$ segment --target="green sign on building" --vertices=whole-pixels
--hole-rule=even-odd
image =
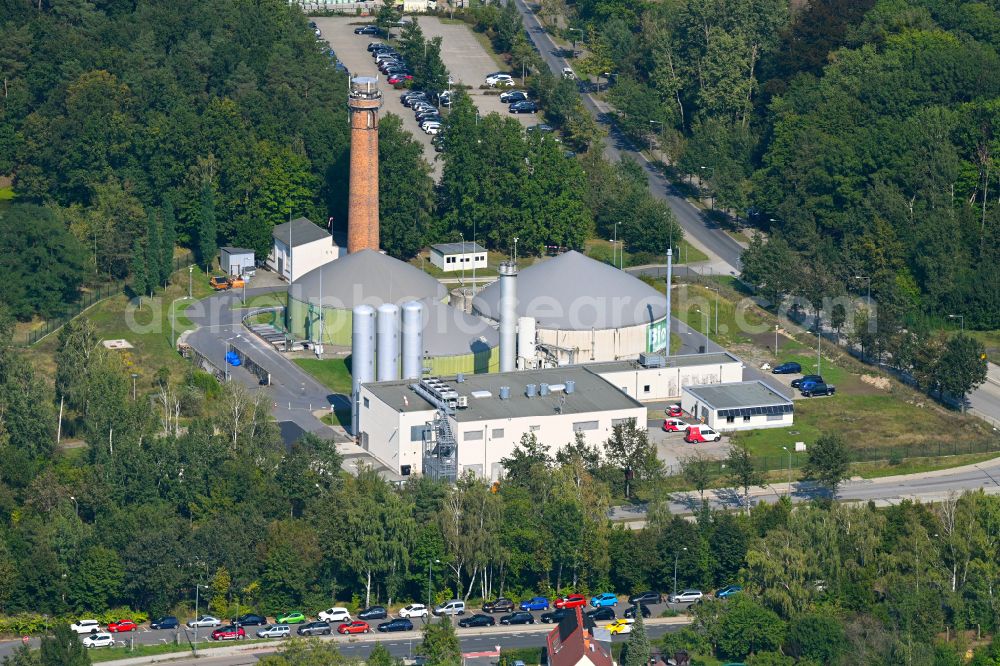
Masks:
[[[647,330],[647,352],[658,352],[666,350],[666,338],[667,334],[666,319],[652,323]]]

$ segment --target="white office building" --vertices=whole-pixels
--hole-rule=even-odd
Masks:
[[[430,259],[432,264],[445,272],[470,271],[474,269],[485,269],[488,265],[487,250],[476,242],[463,242],[436,244],[430,247]]]
[[[780,394],[760,380],[699,386],[682,386],[681,406],[684,411],[703,421],[709,426],[721,432],[792,426],[794,413],[792,400]]]
[[[265,265],[284,279],[291,282],[319,267],[346,255],[346,247],[339,245],[327,230],[302,217],[274,227],[272,234],[272,248]]]
[[[651,354],[640,354],[638,359],[586,364],[586,367],[628,395],[642,402],[652,402],[676,399],[681,396],[682,387],[739,382],[743,379],[743,363],[735,356],[727,352],[666,356]]]

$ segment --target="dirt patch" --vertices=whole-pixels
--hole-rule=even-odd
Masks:
[[[892,386],[889,378],[885,377],[865,374],[860,377],[860,381],[883,391],[890,391]]]

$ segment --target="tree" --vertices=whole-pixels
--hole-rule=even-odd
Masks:
[[[635,615],[635,620],[626,644],[623,649],[623,653],[621,661],[622,666],[648,666],[650,663],[651,649],[650,642],[647,636],[644,624],[642,613],[638,612]]]
[[[650,444],[645,427],[638,427],[633,418],[626,422],[615,425],[611,436],[605,443],[605,454],[609,463],[619,468],[624,473],[625,497],[632,497],[633,482],[653,479],[662,474],[662,465],[656,455],[655,447]]]
[[[3,300],[12,315],[20,320],[26,320],[37,314],[47,318],[64,312],[79,299],[78,290],[84,275],[84,253],[81,245],[49,208],[26,204],[13,204],[0,210],[0,273],[3,277]]]
[[[779,308],[785,296],[794,290],[797,257],[781,236],[772,236],[768,243],[764,242],[761,234],[754,234],[741,258],[742,267],[740,279],[755,287],[760,294],[774,308]]]
[[[215,212],[214,196],[212,190],[211,184],[207,183],[202,187],[197,229],[198,251],[199,263],[205,267],[207,272],[210,268],[218,249],[217,230]]]
[[[967,394],[985,381],[987,376],[987,363],[985,349],[979,341],[973,337],[960,334],[951,338],[947,342],[937,365],[937,376],[939,389],[944,393],[964,399]]]
[[[818,614],[810,614],[794,619],[790,624],[787,639],[787,644],[792,655],[799,658],[811,659],[821,664],[836,663],[840,656],[844,652],[846,639],[842,625],[836,618]]]
[[[176,222],[173,204],[169,198],[165,198],[161,207],[160,215],[162,224],[160,270],[161,281],[164,286],[168,283],[173,270],[174,263],[173,259],[174,249],[176,242]]]
[[[278,654],[261,657],[258,662],[262,666],[343,666],[354,663],[342,655],[336,642],[330,641],[322,642],[316,639],[311,639],[306,641],[296,640],[290,642],[280,648]]]
[[[136,240],[133,246],[133,251],[130,270],[131,278],[131,289],[138,299],[141,308],[142,297],[149,291],[149,283],[156,284],[152,280],[152,276],[147,273],[149,267],[147,263],[146,253],[140,241]]]
[[[145,260],[147,276],[147,292],[151,296],[158,285],[164,282],[162,256],[161,227],[155,212],[151,210],[147,217],[147,228],[145,252]]]
[[[368,666],[396,666],[400,661],[393,657],[385,646],[380,642],[376,642],[365,661]]]
[[[741,594],[727,601],[714,632],[714,637],[719,650],[723,656],[736,659],[761,651],[770,651],[777,650],[783,642],[785,633],[785,624],[776,613],[764,607],[747,595]]]
[[[426,624],[423,631],[424,635],[421,645],[421,652],[426,658],[427,666],[456,666],[462,662],[461,647],[453,624],[449,616],[443,616],[436,621]]]
[[[849,461],[850,455],[843,438],[838,434],[822,434],[809,449],[806,463],[803,469],[806,477],[815,480],[830,493],[831,498],[835,498],[840,483],[848,477]]]
[[[547,447],[539,442],[535,433],[523,433],[519,443],[513,450],[510,456],[499,460],[505,471],[505,479],[511,483],[528,486],[536,474],[547,469],[551,465],[552,460]]]
[[[681,468],[684,479],[689,483],[694,486],[699,493],[701,499],[704,499],[704,492],[712,478],[712,469],[714,465],[714,461],[710,460],[701,453],[699,451],[693,455],[680,460]]]
[[[76,569],[76,572],[70,581],[69,590],[75,609],[79,612],[100,612],[106,610],[119,600],[125,576],[125,572],[118,553],[105,547],[96,546],[87,550]]]
[[[26,645],[20,645],[9,655],[5,656],[2,662],[3,666],[41,666],[39,655]]]
[[[400,119],[392,114],[388,114],[380,121],[379,134],[379,158],[380,236],[382,247],[388,254],[398,259],[407,260],[415,256],[425,244],[434,203],[434,185],[429,166],[423,158],[423,147],[402,126]]]
[[[76,634],[71,630],[68,624],[59,623],[54,627],[52,636],[42,637],[40,649],[40,666],[89,666],[91,662],[87,649]]]
[[[726,460],[726,466],[728,470],[728,478],[739,487],[743,489],[744,499],[744,505],[749,513],[750,506],[749,497],[749,490],[751,486],[762,484],[763,478],[759,470],[755,468],[751,453],[745,444],[735,442],[731,447]]]
[[[379,29],[381,34],[385,35],[387,41],[391,41],[391,30],[399,21],[402,16],[402,7],[391,3],[384,3],[379,9],[375,16],[375,24]]]

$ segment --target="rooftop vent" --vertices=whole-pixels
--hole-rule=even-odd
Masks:
[[[502,400],[510,400],[510,386],[501,386],[499,390],[499,398]]]
[[[567,380],[565,383],[565,392],[567,395],[575,392],[575,380]]]
[[[641,352],[639,355],[638,361],[641,366],[648,368],[661,368],[666,367],[666,358],[662,355],[645,352]]]
[[[485,390],[476,390],[469,393],[473,398],[480,399],[488,398],[492,397],[492,392]]]
[[[528,384],[525,388],[525,393],[526,397],[530,398],[535,397],[536,393],[536,384]]]

